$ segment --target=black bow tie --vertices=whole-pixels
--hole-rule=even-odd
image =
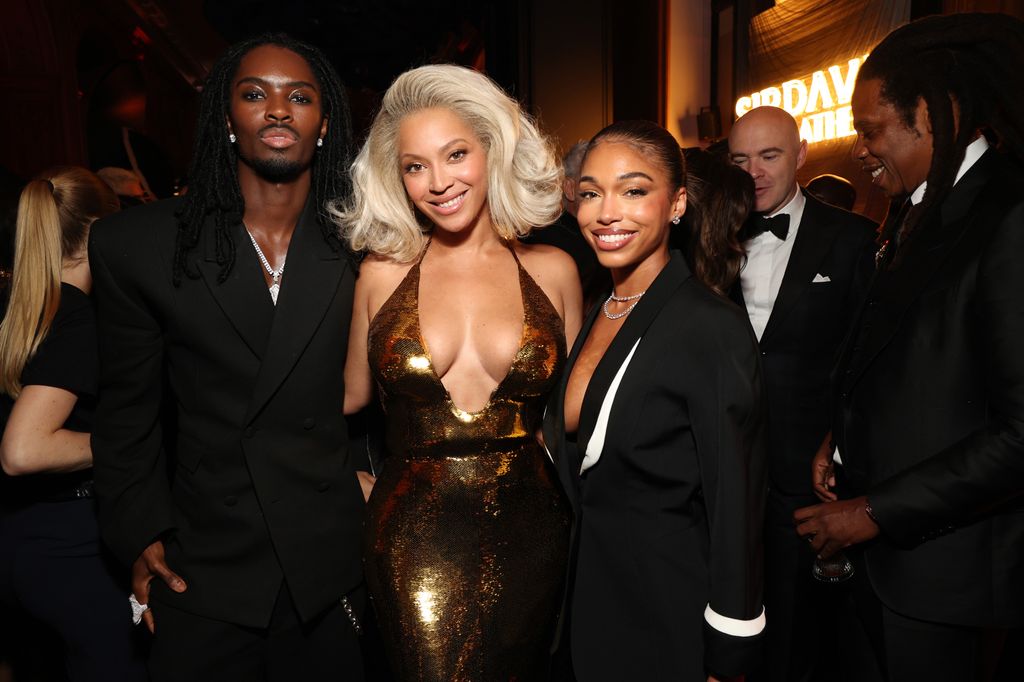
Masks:
[[[753,238],[758,236],[768,230],[780,240],[785,240],[788,234],[790,214],[779,214],[772,217],[756,216],[751,221],[749,238]]]

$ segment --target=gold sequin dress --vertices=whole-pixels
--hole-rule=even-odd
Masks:
[[[367,506],[365,565],[368,584],[389,659],[399,681],[471,682],[528,681],[545,679],[556,611],[560,602],[568,552],[569,512],[547,456],[535,438],[545,399],[557,380],[566,355],[563,324],[548,298],[517,261],[524,314],[522,342],[509,370],[482,411],[470,413],[457,408],[435,372],[420,329],[418,310],[420,263],[415,264],[369,325],[369,358],[386,414],[387,459]]]

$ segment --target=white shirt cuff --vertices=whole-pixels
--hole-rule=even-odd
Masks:
[[[764,630],[766,623],[765,611],[763,607],[761,613],[757,618],[749,620],[734,619],[715,612],[708,603],[704,614],[705,620],[713,629],[727,635],[739,637],[748,637],[758,635]]]

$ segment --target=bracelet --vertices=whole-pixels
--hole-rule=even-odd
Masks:
[[[867,515],[875,525],[880,527],[878,520],[875,515],[869,501],[865,499],[865,505],[864,510]]]

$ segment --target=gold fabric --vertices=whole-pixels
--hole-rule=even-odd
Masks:
[[[488,682],[507,680],[527,681],[544,679],[557,608],[560,602],[568,552],[569,512],[546,454],[535,438],[545,398],[557,380],[566,355],[563,325],[551,302],[517,261],[525,317],[521,345],[509,370],[482,411],[470,413],[457,408],[437,376],[421,334],[418,311],[419,263],[415,265],[372,321],[369,330],[369,357],[386,415],[386,443],[389,455],[367,506],[365,565],[368,584],[391,666],[399,680]]]

